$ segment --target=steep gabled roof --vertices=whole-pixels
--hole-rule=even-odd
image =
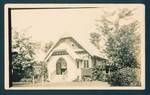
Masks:
[[[106,53],[101,53],[92,43],[84,41],[74,37],[69,37],[71,36],[67,37],[64,37],[59,39],[52,47],[48,52],[44,60],[46,61],[51,55],[52,53],[52,51],[60,42],[61,41],[65,39],[70,39],[74,41],[80,46],[84,49],[86,50],[84,51],[87,51],[91,56],[95,56],[103,59],[107,59],[106,55],[104,54]]]

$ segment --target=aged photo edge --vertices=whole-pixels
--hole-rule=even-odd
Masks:
[[[47,6],[52,5],[52,7],[56,5],[59,6],[59,5],[64,6],[66,6],[66,4],[13,4],[9,3],[11,4],[5,4],[4,11],[4,34],[5,40],[4,38],[5,43],[4,43],[5,48],[3,49],[5,49],[4,53],[5,51],[4,60],[4,86],[5,90],[60,90],[58,89],[63,90],[144,90],[145,88],[146,81],[144,80],[146,79],[145,76],[146,72],[145,67],[146,62],[145,64],[145,33],[145,27],[144,26],[144,33],[142,33],[142,43],[143,45],[141,53],[142,57],[141,58],[142,63],[141,68],[141,80],[142,86],[140,87],[118,87],[102,88],[89,88],[91,87],[87,88],[48,88],[50,87],[46,88],[45,87],[41,88],[34,88],[18,87],[9,87],[9,59],[8,61],[9,57],[9,26],[8,21],[9,23],[8,18],[9,18],[8,15],[8,10],[12,8],[27,8],[32,6],[32,7],[36,8],[41,7],[39,8],[45,7],[45,5]],[[81,5],[87,6],[92,5],[92,6],[96,5],[98,6],[102,4],[72,4],[69,6],[77,6],[75,5],[79,6],[83,6]],[[141,5],[142,8],[143,6],[144,12],[145,13],[145,5],[143,4],[138,4],[136,5]],[[144,20],[144,25],[145,26],[145,21]],[[145,16],[145,14],[143,15]]]

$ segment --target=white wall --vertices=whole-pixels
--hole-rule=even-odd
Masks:
[[[49,81],[55,82],[56,81],[72,81],[76,79],[79,73],[78,72],[78,71],[75,60],[73,58],[72,59],[70,55],[62,55],[58,56],[52,56],[49,61],[47,67],[48,65],[48,77]],[[67,76],[66,74],[65,79],[61,80],[61,75],[56,75],[56,63],[59,58],[62,58],[60,57],[64,58],[67,63]]]

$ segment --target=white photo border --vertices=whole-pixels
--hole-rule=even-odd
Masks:
[[[141,66],[141,80],[142,84],[141,87],[113,87],[105,88],[107,87],[99,88],[89,88],[91,87],[87,88],[60,88],[46,87],[42,87],[38,88],[34,87],[9,87],[9,52],[10,54],[9,49],[9,40],[10,42],[9,35],[10,37],[9,32],[9,25],[8,25],[9,23],[8,18],[9,18],[8,14],[8,10],[11,9],[20,9],[18,8],[22,9],[35,8],[47,8],[52,7],[50,8],[56,7],[60,8],[61,7],[90,7],[88,6],[93,7],[99,7],[101,5],[106,5],[104,4],[54,4],[50,3],[52,4],[5,4],[4,11],[4,34],[5,40],[4,38],[5,44],[5,48],[4,55],[5,53],[4,60],[4,86],[5,90],[144,90],[145,88],[145,78],[146,80],[145,75],[146,74],[145,71],[146,71],[145,68],[145,27],[144,29],[144,33],[142,33],[142,43],[143,45],[141,53],[142,57],[141,58],[142,65]],[[143,14],[145,18],[145,6],[144,4],[129,4],[132,5],[139,5],[144,8],[144,14]],[[144,20],[144,27],[145,25],[145,19]],[[112,5],[110,4],[105,4],[108,5]],[[121,4],[117,4],[117,5],[121,5]],[[124,4],[122,4],[122,5],[126,5]]]

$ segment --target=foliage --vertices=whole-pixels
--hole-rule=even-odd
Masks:
[[[125,86],[130,85],[134,82],[132,81],[136,81],[136,78],[134,69],[139,67],[139,63],[137,61],[137,51],[139,51],[140,40],[139,35],[136,31],[137,31],[139,22],[137,20],[133,21],[130,23],[122,25],[120,25],[121,20],[124,20],[125,18],[133,16],[133,10],[130,10],[126,8],[122,8],[124,9],[121,9],[117,12],[113,12],[112,14],[108,16],[105,13],[104,15],[100,21],[100,24],[97,24],[97,27],[98,31],[103,33],[103,35],[107,38],[106,42],[106,46],[105,53],[106,53],[109,60],[110,66],[110,70],[112,73],[110,77],[109,75],[109,81],[112,85]],[[110,20],[109,17],[115,17],[115,20]],[[101,78],[100,73],[96,76],[98,77],[97,79]],[[98,69],[97,71],[99,71]]]
[[[34,69],[33,66],[36,62],[34,56],[35,56],[35,52],[34,51],[37,46],[38,45],[30,41],[30,37],[26,37],[26,35],[25,34],[21,34],[20,32],[20,35],[17,31],[13,31],[12,49],[12,61],[13,77],[13,81],[20,81],[21,79],[21,78],[25,77],[29,78],[29,77],[33,76],[34,72],[33,74]]]
[[[97,81],[97,80],[100,81],[107,81],[107,78],[108,72],[106,72],[107,66],[106,67],[106,63],[104,60],[101,64],[100,62],[100,65],[95,65],[93,69],[92,67],[92,80]]]
[[[137,63],[135,50],[137,50],[134,47],[135,41],[137,41],[136,37],[135,39],[134,31],[136,23],[137,22],[134,22],[128,25],[125,25],[120,28],[117,34],[110,37],[108,39],[107,45],[106,52],[108,55],[109,59],[110,59],[112,64],[115,64],[119,67],[117,68],[130,67],[137,67]]]
[[[41,74],[42,76],[40,77],[44,77],[45,82],[46,81],[48,77],[48,72],[46,64],[47,65],[45,62],[41,62],[42,67],[41,70]],[[44,47],[44,50],[43,50],[46,54],[51,47],[52,47],[53,43],[51,40],[50,42],[46,43]]]
[[[23,78],[19,81],[22,82],[32,82],[33,81],[32,78]]]
[[[94,32],[90,34],[91,40],[90,38],[91,43],[95,45],[98,49],[100,48],[99,45],[100,39],[101,41],[100,37],[101,37],[99,33]]]
[[[108,81],[111,85],[116,86],[140,86],[140,82],[138,81],[137,80],[136,69],[134,68],[126,67],[128,68],[124,68],[111,73],[110,77]]]
[[[107,74],[105,70],[100,70],[99,68],[95,68],[94,67],[93,72],[92,80],[97,81],[97,80],[100,81],[107,81]]]
[[[39,75],[43,75],[41,77],[43,76],[45,81],[46,79],[47,81],[48,75],[47,64],[46,64],[43,62],[41,62],[41,66],[42,66],[41,70],[41,74]]]

